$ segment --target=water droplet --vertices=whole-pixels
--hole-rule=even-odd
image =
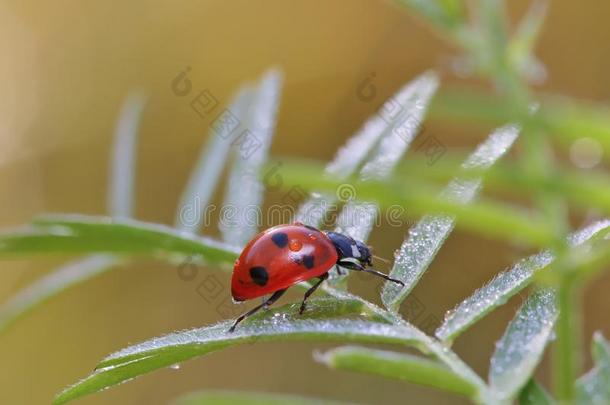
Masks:
[[[300,251],[303,245],[301,241],[294,239],[289,241],[289,249],[294,252],[296,252]]]
[[[585,137],[577,140],[570,146],[570,159],[574,164],[576,166],[582,169],[590,169],[599,164],[602,158],[603,152],[602,148],[599,142],[594,139]]]
[[[174,364],[170,366],[170,369],[175,370],[179,370],[181,366],[179,365],[181,364]]]

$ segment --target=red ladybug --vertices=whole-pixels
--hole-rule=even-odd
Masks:
[[[327,279],[329,270],[336,265],[343,268],[371,273],[393,282],[404,285],[402,281],[391,278],[385,274],[372,269],[372,255],[369,247],[365,244],[341,233],[331,232],[323,232],[315,228],[297,222],[291,225],[282,225],[271,228],[257,235],[248,243],[235,263],[231,283],[231,290],[234,301],[243,301],[266,295],[271,294],[264,302],[238,317],[230,329],[231,333],[242,320],[263,308],[267,308],[280,298],[289,287],[299,282],[315,278],[319,279],[305,294],[299,312],[305,311],[307,298]]]

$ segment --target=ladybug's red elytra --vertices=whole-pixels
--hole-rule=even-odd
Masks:
[[[371,273],[398,284],[405,285],[402,281],[391,278],[385,274],[371,268],[372,264],[371,250],[367,245],[348,236],[337,232],[324,232],[312,227],[297,222],[290,225],[279,225],[261,232],[248,243],[235,263],[231,283],[232,298],[236,301],[243,301],[271,294],[264,302],[238,317],[230,329],[231,333],[241,321],[263,308],[267,308],[280,298],[289,287],[299,282],[317,278],[319,279],[305,294],[299,312],[302,314],[306,307],[306,302],[309,297],[328,277],[328,273],[336,264],[340,268]]]

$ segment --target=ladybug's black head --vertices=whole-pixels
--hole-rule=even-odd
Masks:
[[[339,257],[338,262],[347,259],[354,259],[363,265],[368,266],[372,266],[372,254],[370,249],[367,245],[348,236],[337,232],[327,232],[326,234],[335,246]]]

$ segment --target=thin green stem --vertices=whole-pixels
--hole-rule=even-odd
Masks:
[[[573,403],[575,394],[574,383],[577,377],[580,373],[581,362],[580,347],[580,301],[578,284],[573,281],[571,277],[565,276],[560,281],[557,298],[560,312],[557,327],[557,341],[555,350],[554,363],[556,395],[560,403],[568,404]]]
[[[560,278],[558,301],[560,313],[558,323],[558,342],[555,354],[555,379],[558,398],[571,403],[574,396],[574,382],[578,374],[580,358],[579,334],[580,330],[579,323],[580,311],[576,287],[566,271],[558,267]],[[496,62],[491,70],[491,77],[499,88],[506,93],[511,103],[517,111],[524,108],[530,108],[534,103],[527,87],[520,78],[515,66],[511,66],[506,46],[495,50]],[[566,239],[567,229],[567,217],[564,203],[558,196],[541,189],[534,194],[534,203],[545,218],[545,222],[553,228],[556,237],[552,246],[556,253],[558,263],[562,263],[567,251]],[[554,165],[554,158],[550,150],[549,142],[545,134],[525,126],[523,140],[524,152],[521,159],[524,170],[544,178],[550,176]],[[503,26],[497,15],[501,3],[497,0],[484,0],[481,7],[489,16],[490,21],[499,27],[500,32],[496,34],[496,42],[500,42]],[[490,38],[493,33],[489,27]]]

